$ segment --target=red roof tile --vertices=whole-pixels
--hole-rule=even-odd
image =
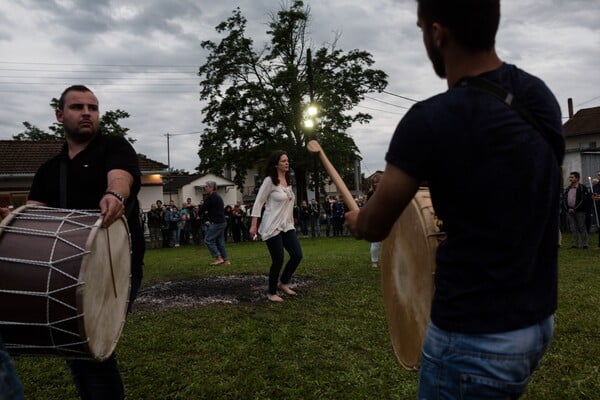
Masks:
[[[63,145],[64,141],[28,141],[0,140],[0,175],[30,174],[34,174],[41,165],[47,160],[59,153]],[[142,155],[138,155],[141,172],[154,172],[166,170],[168,166],[164,164],[150,159]]]
[[[593,107],[595,108],[582,109],[576,112],[572,118],[571,118],[563,125],[565,136],[574,136],[590,134],[600,134],[600,107]]]

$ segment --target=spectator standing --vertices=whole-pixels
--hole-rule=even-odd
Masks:
[[[326,237],[329,237],[332,233],[332,207],[333,203],[331,197],[327,196],[324,201],[323,206],[325,214],[326,222]]]
[[[237,243],[241,242],[242,238],[242,221],[244,214],[239,204],[236,204],[231,211],[231,232],[233,243]]]
[[[312,199],[310,207],[311,209],[311,227],[312,237],[320,237],[321,233],[321,212],[320,205],[316,199]]]
[[[151,249],[156,249],[162,247],[161,226],[163,225],[164,217],[160,209],[158,209],[156,204],[151,204],[151,208],[147,215],[147,222],[148,226],[150,243],[149,244]]]
[[[574,171],[569,174],[569,185],[564,193],[563,200],[563,206],[566,211],[567,219],[570,231],[572,235],[572,248],[580,248],[587,249],[589,245],[589,236],[586,219],[590,211],[591,197],[590,193],[586,186],[580,183],[580,175],[578,171]]]
[[[333,236],[342,236],[343,232],[344,210],[344,206],[342,201],[335,198],[332,204],[332,218],[333,232]]]
[[[298,216],[302,234],[304,238],[308,238],[308,225],[310,221],[311,217],[311,211],[310,207],[307,203],[306,200],[302,200],[299,210],[299,214]]]
[[[172,203],[168,208],[166,212],[166,219],[168,223],[169,234],[170,236],[170,247],[180,247],[180,236],[181,228],[180,224],[181,220],[181,215],[177,206]]]

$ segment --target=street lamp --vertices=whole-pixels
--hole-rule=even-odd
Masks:
[[[304,116],[303,125],[305,129],[313,131],[313,138],[317,140],[318,134],[317,124],[316,120],[319,113],[319,109],[316,105],[311,103],[304,111]],[[317,162],[317,157],[315,153],[314,162],[314,174],[313,178],[315,183],[314,190],[315,199],[320,203],[319,194],[319,178]]]

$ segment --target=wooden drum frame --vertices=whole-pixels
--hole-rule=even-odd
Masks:
[[[128,226],[124,216],[116,221],[107,229],[101,227],[102,219],[98,212],[31,206],[22,206],[14,211],[0,223],[0,333],[9,352],[14,355],[53,355],[69,358],[79,358],[103,361],[113,353],[123,328],[127,309],[130,287],[131,263],[131,243]]]
[[[414,371],[418,370],[423,342],[430,317],[430,310],[434,292],[434,277],[436,265],[436,250],[439,243],[446,235],[440,231],[441,223],[435,215],[428,188],[420,188],[393,226],[391,232],[381,245],[381,272],[384,303],[393,349],[398,360],[405,369]]]

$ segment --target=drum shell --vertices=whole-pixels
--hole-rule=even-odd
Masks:
[[[428,188],[420,188],[393,226],[390,233],[381,245],[382,287],[386,315],[393,348],[398,361],[405,369],[414,371],[419,368],[422,345],[430,318],[430,309],[435,289],[434,278],[436,264],[435,255],[439,243],[446,235],[440,231],[441,221],[437,219],[432,204]]]
[[[9,352],[14,355],[56,355],[68,358],[89,358],[100,360],[108,358],[113,351],[122,330],[129,293],[130,261],[131,249],[127,224],[124,218],[119,219],[107,230],[100,227],[102,221],[98,213],[25,206],[18,209],[0,224],[0,332]],[[113,269],[112,273],[119,282],[105,282],[107,269]],[[108,326],[107,333],[97,328],[103,325]],[[113,299],[117,290],[119,299]],[[102,310],[107,304],[111,310]],[[109,235],[113,235],[114,239],[105,239]]]

